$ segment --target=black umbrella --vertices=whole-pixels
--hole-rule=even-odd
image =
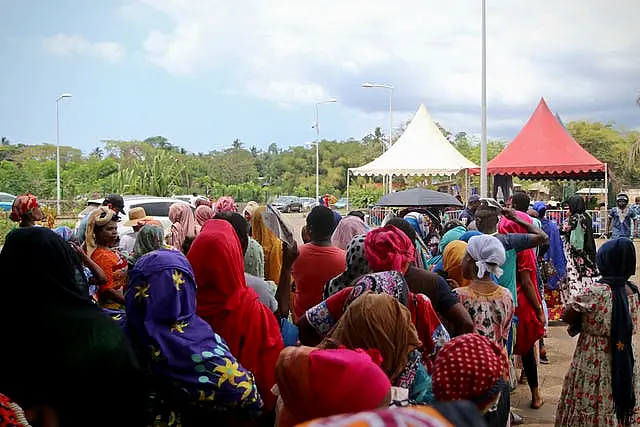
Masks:
[[[399,207],[416,207],[420,206],[429,207],[463,207],[462,203],[450,194],[421,188],[416,188],[387,194],[382,197],[376,206]]]

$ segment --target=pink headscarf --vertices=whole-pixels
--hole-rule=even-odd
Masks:
[[[197,223],[202,227],[207,220],[213,219],[214,215],[215,215],[214,211],[210,206],[206,205],[201,205],[196,208],[195,213],[195,218]]]
[[[169,213],[169,220],[172,222],[170,240],[169,244],[182,252],[182,246],[186,238],[189,237],[193,238],[199,230],[199,228],[196,224],[193,212],[188,204],[184,203],[175,203],[170,206]]]
[[[237,212],[237,208],[235,202],[233,198],[228,196],[223,196],[218,199],[215,204],[214,208],[214,212],[216,213],[228,211]]]
[[[414,259],[415,250],[414,246],[408,237],[399,229],[390,225],[372,230],[368,233],[365,239],[365,257],[369,265],[373,272],[390,271],[396,271],[404,274],[403,268]]]
[[[360,218],[353,216],[347,216],[339,222],[332,236],[332,245],[344,250],[354,236],[365,234],[367,230],[364,222]]]

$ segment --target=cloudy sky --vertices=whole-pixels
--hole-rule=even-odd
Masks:
[[[397,126],[424,103],[434,118],[451,130],[478,133],[480,128],[481,38],[481,0],[438,1],[434,0],[111,0],[95,1],[65,0],[0,0],[0,95],[0,135],[23,143],[55,142],[56,96],[69,91],[74,97],[64,101],[62,112],[62,142],[90,151],[102,139],[139,139],[159,134],[192,151],[207,151],[228,146],[237,137],[249,146],[265,147],[273,141],[282,146],[300,145],[313,139],[313,104],[334,97],[340,102],[320,106],[320,130],[325,138],[362,137],[378,125],[388,127],[388,91],[361,88],[364,81],[394,85],[394,121]],[[633,104],[640,91],[640,2],[636,0],[540,0],[536,1],[488,0],[488,124],[490,137],[512,138],[527,119],[542,95],[564,120],[581,119],[615,121],[629,128],[640,127],[640,109]]]

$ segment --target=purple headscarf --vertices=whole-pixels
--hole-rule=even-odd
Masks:
[[[160,249],[141,257],[129,273],[129,288],[125,296],[127,315],[127,330],[138,348],[148,350],[144,356],[154,375],[159,375],[177,382],[195,401],[212,400],[214,405],[257,410],[262,406],[253,375],[239,364],[222,338],[212,330],[210,325],[196,315],[196,286],[192,269],[185,256],[176,251]]]

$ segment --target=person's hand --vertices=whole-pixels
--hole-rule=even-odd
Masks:
[[[287,267],[291,267],[297,258],[299,253],[296,241],[290,246],[283,242],[283,265]]]
[[[541,323],[544,326],[546,323],[546,318],[542,306],[539,306],[538,312],[537,315],[538,319]]]
[[[517,221],[518,218],[514,209],[508,208],[503,208],[501,212],[502,216],[512,221]]]
[[[73,242],[71,242],[69,243],[74,252],[79,255],[83,262],[85,262],[88,257],[88,256],[84,250],[83,251],[82,247],[77,244]]]

